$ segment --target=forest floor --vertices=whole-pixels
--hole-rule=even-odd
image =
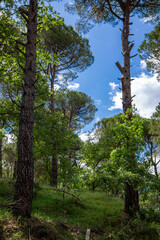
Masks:
[[[90,231],[90,236],[89,240],[129,240],[133,239],[138,240],[156,240],[160,239],[160,215],[146,213],[146,211],[132,218],[126,215],[123,211],[123,207],[124,203],[123,200],[109,196],[103,192],[89,192],[73,193],[81,199],[79,200],[70,195],[51,190],[50,186],[45,186],[36,190],[34,195],[32,216],[31,219],[23,219],[19,217],[18,219],[12,216],[10,209],[10,203],[12,202],[13,192],[13,181],[1,180],[0,183],[0,240],[78,240],[85,240],[86,232],[88,228]]]

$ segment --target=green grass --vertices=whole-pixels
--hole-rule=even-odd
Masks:
[[[76,226],[96,228],[104,228],[105,220],[109,217],[116,215],[116,218],[120,217],[123,209],[123,201],[115,198],[109,197],[105,193],[97,192],[82,192],[80,196],[81,202],[77,200],[71,196],[66,195],[63,202],[63,194],[55,191],[40,190],[37,195],[33,202],[33,215],[36,216],[51,220],[54,219],[54,221],[59,221],[63,220],[65,222]]]
[[[32,217],[31,219],[14,218],[9,207],[13,199],[14,182],[2,179],[0,182],[0,240],[4,240],[8,239],[13,240],[29,240],[27,239],[36,240],[84,240],[87,228],[91,228],[91,240],[129,240],[133,239],[142,240],[159,240],[160,225],[160,221],[155,219],[159,219],[154,212],[141,212],[141,215],[138,215],[131,219],[123,211],[124,202],[120,199],[108,196],[105,192],[81,192],[79,197],[82,201],[79,201],[75,198],[66,194],[63,197],[63,193],[51,190],[47,190],[40,188],[36,188],[34,194]],[[47,188],[49,186],[42,186],[43,188]]]

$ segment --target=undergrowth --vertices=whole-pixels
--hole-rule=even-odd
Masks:
[[[32,219],[23,219],[21,218],[15,219],[12,215],[10,208],[13,199],[14,181],[9,181],[2,179],[4,180],[0,180],[0,202],[1,206],[0,211],[0,240],[19,240],[17,239],[26,240],[84,240],[87,228],[91,229],[91,234],[90,239],[95,240],[158,240],[160,231],[160,215],[152,210],[150,209],[144,210],[133,218],[131,218],[123,212],[123,201],[119,199],[109,196],[105,193],[101,192],[81,192],[79,197],[82,201],[79,201],[75,198],[71,196],[57,191],[42,189],[45,186],[35,188],[34,195],[32,215]]]

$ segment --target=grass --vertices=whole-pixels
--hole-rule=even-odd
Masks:
[[[81,202],[77,200],[70,196],[65,195],[64,200],[63,199],[63,194],[58,192],[52,191],[48,191],[40,190],[37,195],[36,199],[34,199],[33,204],[33,215],[36,216],[51,220],[60,221],[62,220],[67,223],[76,226],[96,228],[104,228],[104,224],[107,216],[112,216],[116,215],[116,217],[121,215],[123,208],[123,201],[115,198],[109,197],[105,193],[99,192],[91,193],[93,192],[82,192],[80,196]]]
[[[91,228],[91,240],[129,240],[133,239],[142,240],[158,240],[159,238],[158,231],[160,234],[160,222],[156,221],[157,217],[152,212],[152,218],[144,212],[143,217],[139,215],[132,219],[122,212],[124,203],[122,200],[109,196],[103,192],[81,192],[79,197],[82,201],[79,201],[71,196],[66,194],[63,197],[63,193],[51,190],[45,190],[41,188],[37,189],[34,195],[32,217],[31,219],[20,219],[22,218],[15,219],[7,205],[9,206],[12,201],[13,197],[14,182],[5,180],[0,180],[0,203],[2,207],[0,209],[0,240],[19,240],[17,239],[26,240],[84,240],[87,228]]]

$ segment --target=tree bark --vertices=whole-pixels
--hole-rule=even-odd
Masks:
[[[14,164],[13,177],[13,179],[16,179],[17,175],[17,161],[15,161]]]
[[[50,179],[51,186],[57,187],[58,180],[57,182],[58,174],[58,166],[56,152],[56,142],[53,146],[53,150],[52,161],[52,166],[51,177],[51,181]]]
[[[116,64],[122,74],[121,82],[122,84],[122,98],[123,112],[126,113],[126,111],[132,107],[131,86],[130,65],[130,53],[134,44],[130,44],[129,41],[129,36],[130,32],[129,28],[130,14],[130,2],[131,1],[127,0],[125,4],[125,7],[123,11],[123,24],[122,37],[121,35],[122,40],[122,44],[123,62],[123,66],[122,68],[118,62]],[[130,215],[132,215],[136,212],[139,211],[139,199],[138,195],[137,184],[135,183],[130,185],[127,181],[125,184],[125,202],[124,211]],[[130,121],[131,115],[130,114],[128,121],[129,119]],[[136,166],[130,166],[133,168]],[[135,156],[132,157],[135,158]],[[127,160],[130,161],[130,159]]]
[[[129,184],[127,181],[125,184],[125,204],[124,211],[130,215],[131,216],[132,216],[137,212],[139,211],[139,197],[137,189],[136,191],[137,184],[133,185],[135,184]]]
[[[20,111],[19,129],[18,144],[18,152],[17,175],[17,179],[15,189],[15,193],[13,207],[13,213],[16,215],[20,215],[24,217],[30,217],[31,215],[32,204],[33,194],[34,168],[33,155],[33,126],[34,120],[33,122],[34,112],[34,94],[35,90],[36,68],[36,46],[37,24],[37,9],[38,7],[37,0],[30,0],[29,9],[26,17],[27,19],[27,38],[25,58],[24,84],[23,88],[22,103]]]

